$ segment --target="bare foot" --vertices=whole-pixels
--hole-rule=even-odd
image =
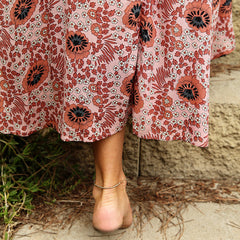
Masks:
[[[95,204],[93,216],[93,227],[98,230],[102,232],[109,232],[114,231],[120,228],[125,228],[129,227],[132,223],[132,210],[130,204],[129,199],[126,192],[126,181],[125,181],[115,188],[111,189],[101,189],[95,186],[94,185],[93,192],[93,196],[95,200]]]

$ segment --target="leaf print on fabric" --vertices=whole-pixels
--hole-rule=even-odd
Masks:
[[[102,131],[104,128],[108,128],[112,126],[113,126],[116,120],[116,114],[113,112],[117,109],[116,108],[115,106],[111,106],[111,103],[107,104],[109,105],[104,106],[104,110],[101,117],[104,121],[101,124]]]
[[[164,17],[168,18],[168,17],[174,9],[174,4],[175,4],[179,1],[177,0],[169,0],[165,1],[160,1],[160,9],[162,9]]]
[[[52,55],[51,58],[51,63],[54,64],[55,64],[56,68],[59,72],[60,74],[64,74],[66,71],[66,61],[65,57],[60,54],[59,54],[56,56]]]
[[[3,28],[1,29],[0,30],[0,48],[9,48],[11,46],[11,42],[10,41],[12,38],[10,34]]]
[[[11,113],[15,115],[18,114],[22,114],[26,112],[26,108],[25,107],[27,106],[20,97],[16,96],[14,99],[13,103],[14,107],[12,108]]]
[[[153,81],[154,83],[152,84],[153,88],[154,89],[156,94],[161,93],[162,93],[162,92],[164,88],[165,83],[166,85],[166,77],[170,76],[169,75],[169,70],[164,69],[166,68],[161,67],[156,69],[156,74],[153,75]]]
[[[109,35],[103,38],[103,47],[101,49],[101,53],[103,53],[99,56],[98,57],[97,63],[99,64],[104,63],[109,63],[114,60],[115,56],[114,55],[116,52],[115,48],[114,50],[114,45],[117,45],[117,43],[115,39],[111,38],[108,38],[112,35]]]

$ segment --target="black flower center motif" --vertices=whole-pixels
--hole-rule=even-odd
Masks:
[[[137,90],[134,90],[134,94],[132,96],[132,103],[133,105],[137,105],[139,102],[140,98],[138,93]]]
[[[187,19],[191,25],[195,27],[195,25],[198,29],[201,28],[208,27],[206,26],[210,23],[210,19],[209,14],[204,11],[197,10],[199,11],[192,11],[192,12],[188,14]]]
[[[144,29],[141,29],[140,31],[140,35],[143,41],[145,42],[150,41],[150,36],[149,38],[148,30]]]
[[[135,18],[138,18],[140,14],[141,10],[141,5],[139,4],[135,5],[131,10],[131,11],[135,16]]]
[[[134,79],[136,75],[136,73],[135,73],[131,80],[127,83],[126,87],[126,91],[130,94],[132,93],[132,91]]]
[[[231,13],[232,9],[232,0],[226,0],[220,7],[220,14],[224,16],[227,16]]]
[[[80,122],[80,123],[85,121],[89,118],[91,114],[87,109],[80,107],[79,108],[78,106],[73,108],[68,112],[68,116],[71,121],[76,122]]]
[[[82,36],[75,34],[70,36],[69,36],[67,40],[67,46],[70,51],[75,52],[81,51],[88,45],[88,41]]]
[[[184,84],[177,89],[177,90],[180,95],[181,96],[188,99],[189,100],[195,100],[197,99],[199,95],[198,90],[195,86],[189,83],[190,84]]]
[[[28,75],[27,84],[30,86],[32,86],[36,84],[40,81],[42,76],[44,73],[44,66],[40,65],[39,66],[37,65],[32,68],[34,69],[31,69],[29,74]]]
[[[198,16],[193,18],[193,23],[196,25],[202,24],[203,22],[202,18]]]
[[[226,2],[222,5],[225,6],[230,6],[230,5],[232,2],[232,0],[226,0]]]
[[[14,12],[14,16],[18,19],[22,20],[26,18],[29,12],[32,7],[32,3],[33,4],[31,0],[19,0],[17,4],[16,5],[15,11]]]
[[[135,4],[131,10],[130,14],[129,15],[128,21],[129,25],[136,26],[137,22],[136,20],[139,16],[141,11],[141,4],[136,4],[136,6]]]
[[[213,2],[213,6],[214,8],[218,5],[219,1],[220,0],[214,0]]]
[[[140,29],[140,36],[144,43],[145,41],[145,43],[151,40],[152,36],[153,27],[151,23],[147,22],[143,22],[145,23],[141,24]]]

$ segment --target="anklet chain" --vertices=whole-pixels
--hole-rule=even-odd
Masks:
[[[112,189],[120,185],[122,182],[126,181],[128,180],[123,180],[113,186],[109,187],[104,187],[100,186],[95,183],[93,184],[97,187],[103,189]]]

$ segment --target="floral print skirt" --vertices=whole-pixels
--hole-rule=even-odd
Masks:
[[[181,140],[200,147],[208,147],[209,98],[210,60],[234,51],[235,43],[232,21],[232,0],[226,0],[61,0],[0,0],[0,132],[25,136],[49,126],[55,128],[61,135],[61,140],[92,142],[105,138],[118,132],[126,125],[128,118],[132,117],[132,133],[143,139],[170,140]]]

